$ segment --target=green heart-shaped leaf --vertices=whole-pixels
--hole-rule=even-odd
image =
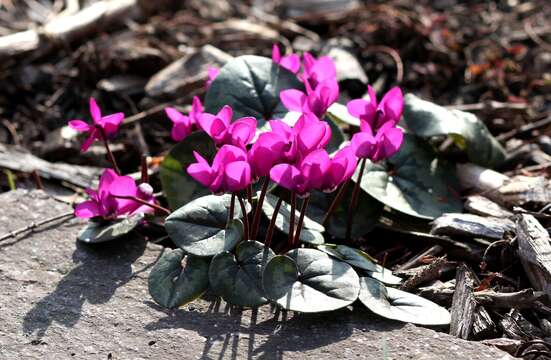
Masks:
[[[151,270],[148,281],[149,292],[156,303],[166,308],[177,308],[198,298],[208,289],[208,271],[210,259],[198,257],[191,255],[185,255],[184,251],[180,249],[167,250]],[[182,266],[182,260],[186,262]]]
[[[352,215],[353,219],[351,230],[351,234],[352,238],[358,238],[373,229],[377,223],[377,220],[383,209],[383,204],[372,197],[364,191],[360,191],[358,203],[356,208]],[[333,236],[343,239],[346,237],[346,229],[349,216],[349,205],[351,201],[353,189],[353,183],[349,185],[342,197],[339,204],[325,225],[327,232]],[[319,191],[312,191],[310,197],[310,202],[307,213],[311,218],[318,222],[322,222],[330,205],[337,194],[336,192],[329,194]]]
[[[159,174],[163,190],[171,209],[176,209],[199,197],[209,194],[209,189],[195,181],[187,172],[187,166],[196,161],[192,151],[196,151],[208,160],[211,160],[214,156],[216,149],[213,142],[207,134],[201,131],[193,133],[174,146],[166,156],[161,165]]]
[[[143,213],[139,213],[120,220],[116,220],[111,222],[102,222],[90,221],[85,228],[80,231],[77,237],[78,240],[85,243],[98,243],[111,241],[122,237],[133,231],[140,223],[144,217]]]
[[[435,153],[421,140],[410,134],[405,134],[404,141],[399,152],[389,159],[379,163],[368,162],[360,185],[363,190],[384,204],[398,211],[414,216],[427,219],[433,219],[447,212],[462,212],[462,204],[459,197],[459,191],[455,175],[455,170],[451,165],[436,157]],[[360,167],[359,165],[353,177],[354,182],[358,178]]]
[[[372,278],[366,277],[361,277],[360,282],[361,288],[359,296],[359,300],[369,309],[373,312],[383,317],[390,319],[422,325],[427,325],[432,326],[449,324],[451,319],[450,313],[444,308],[428,300],[413,294],[392,288],[388,288],[380,282]]]
[[[377,264],[373,258],[363,251],[344,245],[325,244],[317,246],[318,249],[347,263],[357,268],[364,270],[369,276],[377,279],[385,284],[396,285],[401,283],[402,279],[392,274],[392,271]]]
[[[449,110],[443,107],[421,99],[412,94],[405,95],[404,118],[405,123],[409,130],[415,134],[422,137],[432,137],[442,135],[451,135],[458,146],[466,151],[471,161],[480,165],[487,167],[494,167],[500,164],[505,160],[506,156],[505,150],[497,140],[489,131],[484,123],[473,114],[457,110]]]
[[[267,296],[283,308],[289,310],[304,312],[319,312],[335,310],[347,306],[357,299],[359,291],[359,277],[349,264],[336,260],[323,252],[314,249],[301,248],[290,251],[285,255],[273,257],[265,268],[263,275],[263,285]]]
[[[174,242],[178,246],[188,253],[199,256],[213,256],[219,253],[233,249],[238,242],[242,239],[243,231],[243,223],[239,220],[242,216],[239,206],[235,206],[233,220],[227,225],[229,209],[232,196],[227,194],[222,196],[210,195],[199,198],[178,209],[166,218],[165,227],[169,236]]]
[[[210,266],[209,277],[212,290],[218,295],[222,296],[228,303],[241,306],[254,307],[267,303],[262,286],[262,273],[265,266],[270,259],[275,256],[272,250],[266,247],[262,243],[255,241],[246,241],[238,245],[236,249],[235,255],[228,252],[220,253],[213,258]]]
[[[299,239],[301,242],[313,244],[323,244],[324,242],[323,232],[325,231],[324,227],[306,216],[305,215],[302,228]],[[275,226],[278,230],[286,234],[289,234],[291,207],[289,203],[282,202],[276,219]],[[266,194],[266,197],[262,206],[262,213],[270,220],[272,219],[274,211],[278,201],[278,197],[270,194]],[[295,230],[299,220],[300,212],[296,210],[295,213]]]
[[[233,109],[235,118],[250,116],[255,117],[258,121],[258,127],[262,128],[268,120],[283,118],[287,112],[280,100],[279,95],[282,90],[293,88],[302,89],[303,85],[294,74],[274,63],[271,59],[258,56],[246,55],[235,58],[222,67],[219,74],[212,83],[206,95],[205,102],[205,111],[215,114],[225,105],[230,105]]]

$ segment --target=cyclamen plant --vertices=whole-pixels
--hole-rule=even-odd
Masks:
[[[396,286],[401,280],[362,251],[345,245],[326,244],[322,233],[343,200],[343,195],[355,173],[354,186],[348,208],[345,241],[349,241],[366,163],[375,164],[391,157],[398,152],[404,140],[404,132],[398,125],[405,104],[400,88],[392,88],[379,103],[371,86],[367,98],[350,101],[347,106],[349,115],[359,119],[361,130],[353,135],[350,142],[341,142],[335,147],[336,125],[325,115],[340,97],[335,65],[329,57],[316,58],[308,53],[282,56],[278,46],[274,44],[271,60],[252,56],[236,58],[220,69],[209,69],[205,104],[194,96],[190,114],[186,115],[171,107],[164,109],[172,124],[172,139],[185,145],[186,156],[194,158],[175,170],[194,180],[192,187],[200,184],[214,195],[188,198],[188,202],[171,213],[160,205],[145,178],[139,186],[130,176],[123,176],[116,170],[106,169],[101,177],[98,189],[87,189],[90,199],[76,206],[75,213],[78,217],[114,222],[137,214],[170,213],[165,222],[166,231],[177,248],[164,254],[150,273],[149,287],[152,298],[162,306],[178,307],[195,299],[209,289],[232,304],[253,307],[272,301],[285,309],[306,312],[330,311],[349,305],[358,299],[375,313],[395,319],[420,323],[443,324],[449,322],[449,315],[445,309],[413,295],[385,287],[384,283]],[[254,78],[254,91],[268,91],[267,97],[254,110],[263,116],[247,116],[248,102],[239,99],[227,104],[214,103],[208,92],[220,92],[228,78],[238,87],[241,80],[232,78],[232,71],[245,61],[244,69],[262,74]],[[97,139],[102,140],[108,150],[114,169],[119,169],[107,143],[125,117],[121,113],[103,117],[95,101],[90,102],[94,126],[79,120],[70,121],[70,126],[89,135],[83,146],[83,152]],[[337,191],[320,225],[307,215],[310,198],[319,193],[331,193]],[[394,299],[404,297],[418,307],[418,313],[405,316],[390,305]],[[295,115],[296,121],[271,115],[282,106]],[[245,84],[237,96],[246,97],[252,89]],[[209,139],[193,145],[199,134],[207,134]],[[215,149],[214,154],[199,150],[207,147]],[[267,226],[261,227],[263,218],[269,219]],[[428,321],[423,315],[428,312],[433,313]],[[303,202],[297,212],[299,198]]]

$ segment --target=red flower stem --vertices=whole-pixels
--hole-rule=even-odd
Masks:
[[[240,204],[243,217],[244,231],[244,235],[243,240],[248,240],[249,228],[249,223],[246,208],[243,198],[241,196],[237,195],[237,198]]]
[[[274,213],[273,213],[271,221],[268,228],[265,240],[265,244],[266,248],[271,246],[271,241],[273,236],[275,225],[280,208],[283,201],[283,199],[279,198],[274,209]]]
[[[266,177],[263,183],[259,198],[256,206],[253,218],[253,220],[251,232],[251,239],[255,239],[257,238],[260,220],[260,216],[262,211],[262,208],[266,193],[269,185],[270,179],[269,177]]]
[[[289,223],[289,236],[288,241],[290,247],[293,243],[294,227],[295,219],[296,199],[296,193],[292,191],[291,198],[291,207]]]
[[[96,124],[96,129],[99,131],[103,141],[108,157],[108,158],[112,165],[115,171],[118,175],[121,175],[121,172],[118,166],[115,158],[109,146],[109,143],[107,135],[105,131],[101,126],[97,125]]]
[[[247,199],[251,206],[252,206],[253,201],[252,196],[252,184],[249,184],[246,189],[246,191]]]
[[[134,196],[126,196],[118,195],[120,196],[113,195],[113,197],[121,199],[126,199],[134,201],[146,206],[150,207],[154,209],[162,212],[166,214],[166,215],[170,215],[171,214],[170,210],[167,209],[159,205],[153,204],[150,203],[144,200]]]
[[[351,201],[348,211],[348,215],[346,231],[346,240],[349,241],[351,237],[351,230],[353,222],[353,214],[357,206],[358,198],[359,196],[360,184],[363,176],[366,163],[366,158],[362,158],[361,162],[359,174],[353,190]]]
[[[235,206],[235,202],[236,194],[234,193],[232,193],[230,204],[230,206],[228,216],[227,226],[229,226],[233,219],[233,217]]]
[[[323,219],[322,224],[323,225],[325,226],[334,212],[341,201],[343,196],[347,189],[350,182],[350,180],[347,180],[346,182],[342,184],[340,188],[332,202],[328,210]]]
[[[292,248],[298,247],[300,235],[302,228],[304,220],[305,215],[310,197],[309,198],[309,194],[303,201],[300,215],[299,220],[297,224],[297,229],[295,235],[293,244]]]
[[[149,178],[147,160],[147,155],[143,154],[141,158],[141,183],[149,183]]]

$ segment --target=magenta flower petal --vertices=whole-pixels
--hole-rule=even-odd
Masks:
[[[377,140],[370,134],[366,132],[361,132],[354,134],[351,141],[351,145],[354,150],[355,155],[360,158],[373,158],[377,151],[378,150],[377,145]]]
[[[403,95],[401,89],[398,87],[394,87],[389,91],[385,94],[378,107],[383,111],[384,116],[387,121],[391,121],[396,125],[399,121],[403,111],[404,103]]]
[[[214,158],[212,168],[217,171],[222,168],[228,163],[238,161],[247,161],[247,153],[241,148],[236,146],[230,145],[223,145],[218,151]]]
[[[281,59],[281,55],[279,47],[277,44],[273,44],[272,49],[272,61],[278,64],[280,64],[279,63]]]
[[[191,163],[187,168],[187,173],[194,179],[204,186],[210,186],[214,178],[215,174],[214,170],[207,165],[200,163]]]
[[[81,152],[86,152],[95,140],[100,138],[100,136],[97,129],[93,128],[90,133],[83,143],[82,144],[81,148]]]
[[[117,203],[117,215],[129,213],[141,206],[140,204],[130,199],[121,199],[116,197],[121,196],[128,196],[137,197],[138,195],[137,186],[133,178],[129,176],[117,176],[110,185],[108,189],[110,195],[114,197]]]
[[[257,123],[256,119],[252,117],[245,117],[237,120],[231,124],[228,131],[231,137],[231,143],[237,146],[245,147],[247,145],[252,141],[256,133],[256,129]]]
[[[207,74],[206,89],[208,90],[210,87],[212,83],[216,78],[218,75],[220,71],[220,69],[216,67],[212,66],[211,65],[208,69]]]
[[[291,54],[282,58],[279,64],[284,68],[296,74],[300,69],[301,64],[300,63],[300,56],[296,54]]]
[[[190,133],[190,128],[184,123],[179,122],[174,124],[171,131],[171,136],[173,140],[178,142],[181,141],[187,137],[191,132]]]
[[[356,99],[348,102],[347,107],[348,111],[351,115],[356,117],[360,119],[361,129],[363,131],[367,131],[363,128],[366,126],[371,126],[374,122],[377,109],[376,103],[362,99]]]
[[[382,159],[391,157],[398,152],[400,148],[404,138],[404,134],[402,129],[394,127],[390,127],[382,134],[380,142],[379,158],[373,161],[377,161]]]
[[[232,120],[233,115],[233,111],[231,107],[227,105],[225,105],[218,113],[216,116],[217,118],[221,119],[223,123],[227,126],[229,126]]]
[[[329,124],[324,121],[317,120],[315,121],[310,121],[300,122],[303,124],[300,129],[297,135],[297,140],[298,150],[302,156],[306,156],[309,153],[317,149],[324,148],[330,140],[331,136],[331,130]]]
[[[201,115],[199,122],[201,128],[213,139],[214,139],[217,144],[223,142],[226,136],[227,130],[228,125],[226,124],[224,120],[217,116],[205,113]]]
[[[230,192],[239,191],[244,189],[250,184],[251,180],[251,169],[249,163],[246,161],[238,161],[229,163],[225,166],[224,175],[225,190]]]
[[[124,119],[124,113],[120,112],[103,117],[100,121],[100,125],[104,128],[106,135],[110,137],[115,135],[117,133],[119,126]]]
[[[173,125],[171,133],[173,140],[177,141],[181,141],[191,133],[191,122],[189,117],[182,114],[175,109],[171,107],[165,108],[165,112],[169,118],[173,123]]]
[[[302,190],[303,182],[303,178],[301,173],[299,169],[292,165],[288,164],[279,164],[270,169],[270,176],[271,180],[283,187],[291,191],[298,191]]]
[[[97,202],[90,200],[88,200],[76,205],[75,210],[75,216],[86,219],[101,216],[100,210]]]
[[[189,114],[190,125],[193,125],[198,124],[198,119],[201,115],[202,114],[204,109],[202,104],[198,96],[194,96],[193,99],[192,104],[192,108]]]
[[[307,103],[307,98],[306,94],[298,90],[294,89],[288,89],[280,92],[280,99],[285,107],[290,111],[294,111],[303,112],[304,108]]]
[[[331,165],[331,161],[325,149],[318,149],[308,154],[300,163],[300,169],[301,173],[304,178],[306,186],[304,191],[309,191],[315,189],[322,189],[325,181],[325,177]]]
[[[69,127],[79,132],[86,132],[90,131],[91,127],[89,124],[81,120],[72,120],[68,122]]]
[[[94,98],[90,98],[89,101],[89,105],[90,111],[92,118],[96,124],[100,123],[102,117],[101,112],[101,111]]]

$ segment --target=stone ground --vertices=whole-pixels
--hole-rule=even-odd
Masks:
[[[148,296],[147,287],[148,271],[163,249],[136,237],[122,242],[92,246],[80,245],[74,238],[84,222],[73,219],[52,224],[35,232],[0,243],[0,359],[260,359],[510,359],[506,353],[478,343],[460,340],[430,329],[380,319],[359,307],[322,315],[287,314],[272,312],[268,306],[253,311],[232,309],[214,299],[197,301],[179,310],[167,311],[155,305]],[[71,208],[40,192],[17,191],[0,195],[0,234],[64,212]]]

